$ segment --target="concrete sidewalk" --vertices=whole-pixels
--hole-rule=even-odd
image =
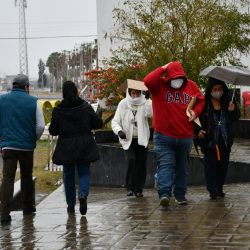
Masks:
[[[12,221],[10,225],[1,226],[0,239],[0,249],[99,249],[172,249],[250,249],[250,184],[233,184],[225,186],[226,198],[214,201],[210,201],[204,187],[190,187],[187,197],[190,205],[184,206],[177,206],[172,200],[168,211],[160,211],[156,189],[145,189],[144,198],[126,197],[124,189],[115,189],[93,188],[89,197],[88,212],[86,216],[81,216],[77,208],[75,216],[68,216],[62,186],[40,203],[37,207],[37,212],[35,216],[23,216],[21,211],[12,212]]]

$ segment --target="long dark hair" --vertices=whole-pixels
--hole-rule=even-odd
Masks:
[[[74,103],[78,100],[78,91],[76,86],[74,82],[70,81],[65,81],[63,84],[62,91],[64,102],[69,104]]]
[[[207,86],[205,92],[205,99],[208,106],[208,107],[206,108],[211,109],[212,105],[211,100],[211,92],[212,88],[216,85],[221,85],[223,88],[223,94],[221,98],[221,105],[223,109],[227,109],[228,105],[230,99],[229,90],[225,83],[225,82],[222,81],[218,79],[210,77],[208,80]]]

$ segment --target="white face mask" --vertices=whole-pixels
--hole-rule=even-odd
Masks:
[[[170,83],[170,85],[172,88],[179,89],[183,84],[184,80],[181,78],[177,79],[172,79]]]
[[[223,93],[223,91],[214,91],[216,92],[211,92],[211,96],[216,99],[218,100],[222,97]]]

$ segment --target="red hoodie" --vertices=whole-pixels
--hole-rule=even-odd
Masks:
[[[196,83],[188,79],[187,78],[185,73],[180,62],[176,61],[169,63],[166,70],[160,67],[148,74],[144,79],[144,83],[150,91],[152,95],[153,115],[153,126],[156,131],[165,135],[176,138],[193,138],[193,122],[189,122],[186,112],[187,107],[192,97],[196,96],[196,103],[193,110],[198,118],[204,106],[204,97],[200,91]],[[181,77],[185,80],[181,88],[175,89],[170,86],[170,79],[180,78]],[[163,75],[164,71],[166,73],[164,77]]]

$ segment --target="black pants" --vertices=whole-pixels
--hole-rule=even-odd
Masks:
[[[142,192],[145,183],[146,177],[146,167],[147,153],[148,149],[143,146],[138,145],[138,139],[135,137],[132,141],[130,146],[128,150],[125,150],[126,157],[128,164],[128,166],[126,178],[126,185],[128,190],[132,190],[134,193],[141,192]]]
[[[208,190],[210,194],[214,194],[215,195],[219,193],[223,192],[223,186],[225,182],[229,161],[230,151],[224,147],[220,147],[220,160],[218,160],[217,155],[216,149],[209,148],[204,151],[204,158],[205,174],[207,189]]]
[[[5,149],[2,153],[3,163],[3,176],[1,190],[1,211],[2,215],[6,215],[10,213],[12,198],[13,200],[14,184],[15,177],[17,166],[18,161],[20,165],[21,181],[21,193],[23,209],[29,209],[30,207],[35,205],[34,192],[34,187],[32,179],[33,165],[33,151],[25,151]]]

